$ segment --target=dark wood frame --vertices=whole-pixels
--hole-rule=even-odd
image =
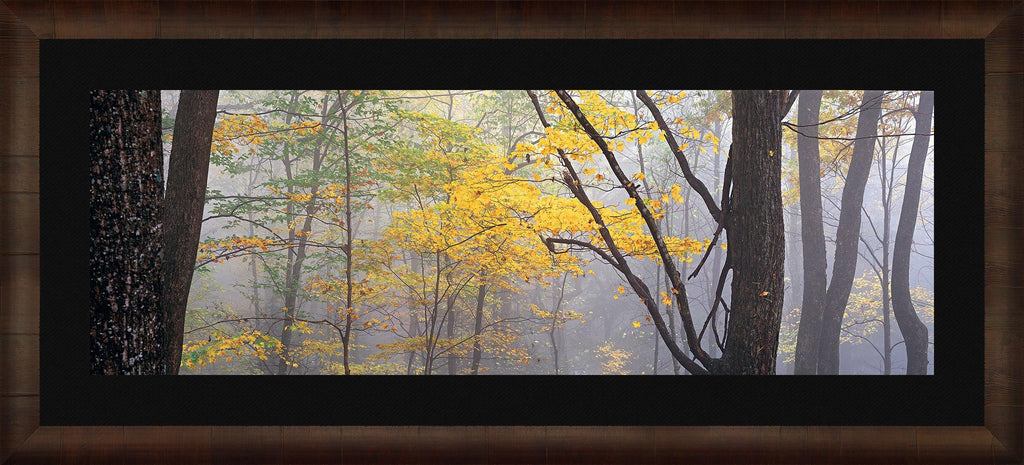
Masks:
[[[0,461],[19,463],[78,461],[102,463],[222,463],[437,462],[441,463],[680,462],[686,460],[751,463],[866,462],[893,463],[1020,463],[1024,450],[1024,343],[1020,308],[1024,294],[1020,240],[1024,231],[1024,152],[1018,140],[1024,126],[1024,63],[1024,1],[815,3],[810,1],[718,2],[495,1],[429,2],[197,2],[119,1],[90,2],[1,0],[0,11],[0,269]],[[292,427],[285,426],[121,427],[39,427],[39,330],[38,39],[57,38],[200,38],[209,38],[859,38],[984,38],[986,55],[985,162],[985,427],[778,427]]]

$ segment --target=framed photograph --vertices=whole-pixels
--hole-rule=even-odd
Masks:
[[[924,38],[966,35],[974,40],[709,40],[726,12],[742,31],[762,31],[772,15],[751,24],[749,10],[698,4],[700,41],[658,33],[659,40],[611,40],[619,29],[581,28],[578,41],[522,40],[552,36],[548,13],[576,14],[574,8],[544,3],[404,5],[400,15],[385,5],[314,3],[273,11],[253,2],[242,24],[230,6],[204,5],[211,36],[261,38],[256,29],[279,33],[308,14],[318,27],[292,38],[346,37],[355,30],[336,26],[360,18],[363,38],[420,38],[428,40],[287,40],[218,40],[214,41],[62,40],[66,38],[107,37],[103,25],[76,31],[68,15],[110,21],[123,11],[117,7],[99,16],[58,2],[49,12],[35,12],[32,34],[50,24],[54,40],[38,41],[39,145],[12,143],[13,151],[38,152],[38,194],[19,180],[7,198],[39,203],[39,238],[5,248],[4,259],[22,266],[35,260],[39,269],[38,331],[6,306],[26,300],[3,299],[13,330],[4,329],[5,346],[39,351],[38,364],[5,358],[19,376],[5,386],[4,408],[16,413],[10,431],[23,431],[13,457],[81,454],[149,463],[156,449],[164,460],[192,463],[242,456],[256,462],[364,460],[448,462],[602,460],[673,462],[688,454],[703,454],[717,461],[931,461],[932,454],[994,464],[1019,455],[1020,407],[1009,354],[993,349],[1018,343],[1012,309],[1014,260],[982,248],[1004,241],[1006,250],[1015,250],[1012,172],[1020,170],[1008,135],[1019,122],[1006,102],[1021,98],[1012,78],[1020,65],[1011,58],[999,60],[1001,48],[964,32],[921,33]],[[935,302],[959,310],[940,314],[934,329],[934,373],[924,376],[668,376],[550,375],[544,371],[520,376],[104,376],[90,373],[88,319],[83,304],[89,301],[89,159],[64,155],[89,151],[89,94],[97,90],[249,89],[276,90],[301,88],[375,89],[636,89],[893,89],[935,91],[935,129]],[[639,5],[629,10],[589,2],[581,24],[670,5],[670,25],[651,19],[652,28],[686,25],[686,3]],[[156,32],[146,31],[145,13],[137,12],[138,37],[171,38],[190,14],[175,4],[159,4]],[[471,20],[498,12],[498,27],[478,31]],[[415,12],[432,26],[418,33],[419,24],[393,30]],[[983,11],[992,27],[962,26],[965,31],[993,31],[999,15]],[[31,162],[12,152],[10,167],[31,170]],[[878,37],[895,37],[877,12]],[[796,30],[776,38],[815,37],[816,31]],[[461,37],[464,32],[478,40],[437,40],[430,37]],[[782,14],[776,21],[784,32],[792,18]],[[1002,107],[1007,115],[997,123],[991,115]],[[34,235],[18,225],[14,237]],[[773,11],[769,2],[751,8]],[[961,158],[982,163],[946,163]],[[991,95],[1004,87],[1005,99]]]

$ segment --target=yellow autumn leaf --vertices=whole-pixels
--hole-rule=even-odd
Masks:
[[[641,325],[642,324],[638,321],[633,321],[632,324],[635,328],[639,328]]]

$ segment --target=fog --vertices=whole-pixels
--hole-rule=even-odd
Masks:
[[[728,229],[712,244],[720,225],[686,175],[688,168],[718,203],[734,134],[732,92],[719,90],[646,90],[669,127],[657,127],[652,110],[633,91],[611,90],[568,92],[615,156],[614,168],[561,98],[553,92],[512,90],[220,91],[199,248],[187,307],[181,374],[682,375],[692,374],[666,344],[680,346],[692,363],[715,372],[696,356],[684,329],[684,307],[701,349],[711,358],[722,357],[727,338],[735,269],[719,283],[730,249]],[[839,374],[906,374],[907,348],[884,285],[892,281],[894,251],[914,138],[927,137],[927,149],[909,264],[909,287],[914,310],[929,332],[927,374],[933,374],[934,294],[934,177],[931,128],[915,126],[921,91],[884,91],[861,209],[855,275],[844,312],[839,342]],[[798,138],[810,126],[817,127],[822,226],[825,242],[826,283],[833,278],[841,207],[857,136],[864,91],[824,90],[816,126],[796,121],[802,92],[782,119],[781,160],[781,191],[784,226],[784,291],[782,301],[773,372],[793,375],[805,285]],[[162,90],[165,172],[171,151],[180,91]],[[665,256],[671,257],[685,287],[681,293],[666,275]],[[629,178],[649,214],[647,218],[619,179],[616,169]],[[686,169],[666,141],[665,129],[679,145]],[[658,316],[641,297],[644,287],[657,302]],[[636,280],[622,271],[618,254]],[[664,248],[650,229],[653,219]]]

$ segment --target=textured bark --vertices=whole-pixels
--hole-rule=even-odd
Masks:
[[[732,301],[721,373],[726,374],[774,374],[784,291],[784,223],[781,193],[781,91],[755,91],[733,90],[733,190],[727,224],[730,258],[733,264]]]
[[[164,354],[168,374],[177,374],[180,365],[186,308],[194,270],[200,234],[210,160],[211,141],[216,117],[218,90],[182,90],[177,109],[167,179],[167,188],[162,212],[164,247],[163,264],[163,299],[161,303],[166,323],[164,344],[167,349]]]
[[[115,91],[91,91],[90,122],[91,166],[90,195],[90,263],[91,293],[90,367],[93,374],[164,374],[166,370],[163,354],[164,319],[161,310],[161,235],[162,161],[159,91]]]
[[[893,312],[905,341],[908,361],[907,375],[923,375],[927,373],[927,363],[928,332],[926,326],[921,322],[916,313],[910,297],[909,273],[911,248],[919,206],[923,172],[930,136],[930,128],[934,103],[934,91],[923,91],[921,95],[919,107],[915,115],[915,129],[916,135],[912,146],[906,179],[904,198],[896,234],[893,257],[892,286]]]
[[[801,231],[801,238],[803,254],[803,291],[801,305],[801,313],[795,352],[794,375],[816,375],[824,304],[827,287],[825,238],[823,230],[819,141],[817,137],[822,90],[803,90],[799,98],[798,123],[801,128],[798,138],[798,147]]]
[[[882,91],[865,91],[858,121],[858,128],[851,161],[842,195],[840,219],[836,235],[836,247],[833,266],[833,274],[827,290],[822,321],[822,327],[817,374],[836,375],[839,371],[839,350],[841,326],[857,266],[863,199],[877,138],[877,128],[880,115]]]

